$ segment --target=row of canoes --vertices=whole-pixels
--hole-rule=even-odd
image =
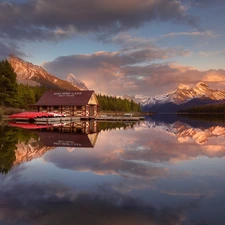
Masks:
[[[68,118],[66,116],[62,114],[58,114],[49,112],[23,112],[21,113],[13,114],[9,116],[10,121],[11,120],[22,121],[41,121],[49,119],[54,120],[64,119]]]

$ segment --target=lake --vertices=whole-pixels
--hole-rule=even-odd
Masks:
[[[91,225],[165,225],[225,225],[225,124],[218,122],[207,122],[172,116],[156,116],[137,123],[107,123],[91,121],[78,122],[72,124],[52,125],[41,128],[40,125],[2,123],[0,127],[1,132],[0,143],[0,225],[7,225],[60,225],[64,224]],[[40,129],[35,129],[38,125]]]

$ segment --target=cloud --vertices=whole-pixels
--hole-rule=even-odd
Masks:
[[[170,37],[183,36],[201,36],[213,38],[218,37],[218,35],[217,35],[212,31],[193,31],[189,32],[183,32],[169,33],[162,36],[160,37],[166,38]]]
[[[53,62],[44,62],[43,67],[49,72],[63,79],[70,73],[76,74],[85,83],[88,88],[104,94],[117,95],[123,95],[127,94],[132,95],[141,95],[150,96],[165,93],[173,90],[181,83],[193,85],[200,81],[205,81],[213,88],[217,88],[219,84],[223,87],[225,83],[223,78],[224,70],[218,70],[200,71],[195,68],[165,61],[180,56],[189,56],[190,52],[179,47],[173,48],[167,48],[159,47],[154,39],[147,39],[140,37],[133,37],[124,32],[105,40],[106,41],[120,46],[120,50],[112,52],[101,51],[90,54],[82,54],[58,57]],[[191,35],[198,36],[207,35],[210,37],[215,37],[214,33],[207,31],[208,32],[180,33],[167,34],[170,35]],[[199,54],[203,54],[206,56],[207,53],[202,52]]]
[[[215,1],[207,0],[194,0],[196,1],[192,1],[191,3],[193,6],[202,7],[202,6],[205,7],[210,6],[210,7],[214,6],[218,6],[218,4],[224,5],[225,7],[224,0],[213,0]]]
[[[160,0],[156,1],[148,0],[116,0],[116,2],[111,0],[97,0],[93,2],[92,0],[55,0],[53,5],[52,0],[35,0],[22,3],[10,3],[4,2],[0,3],[0,21],[1,37],[7,38],[11,38],[19,40],[34,40],[38,41],[45,40],[51,40],[56,41],[76,35],[78,33],[85,34],[90,33],[106,37],[111,34],[133,28],[137,28],[145,23],[157,20],[164,21],[175,21],[173,22],[188,24],[192,26],[196,26],[196,21],[192,16],[188,14],[187,10],[181,2],[176,0]]]
[[[208,57],[213,56],[221,55],[225,53],[225,50],[220,50],[222,51],[218,51],[210,52],[200,51],[199,54],[204,57]]]
[[[184,56],[189,54],[189,52],[179,48],[161,48],[155,45],[150,41],[144,40],[130,39],[128,39],[120,42],[122,49],[114,52],[108,52],[104,51],[91,54],[83,54],[59,57],[53,61],[44,63],[43,66],[49,72],[63,79],[71,72],[84,81],[87,87],[101,93],[114,95],[137,94],[141,94],[146,96],[150,96],[165,93],[174,89],[181,83],[193,85],[200,81],[207,82],[211,88],[216,88],[225,86],[224,76],[225,72],[224,70],[216,70],[200,71],[194,68],[169,62],[161,63],[156,63],[157,60],[164,60],[178,56]]]
[[[147,84],[145,80],[151,78],[156,67],[158,67],[157,71],[163,70],[168,74],[167,68],[162,65],[150,64],[157,60],[163,60],[178,56],[184,56],[189,54],[189,52],[181,48],[163,48],[158,46],[151,40],[140,38],[132,38],[130,35],[123,33],[111,39],[112,42],[120,44],[121,49],[113,52],[100,51],[92,54],[82,54],[58,57],[53,62],[46,62],[42,65],[46,70],[55,75],[65,79],[66,75],[70,73],[76,74],[86,85],[89,89],[93,89],[97,92],[102,92],[102,93],[115,95],[115,93],[120,94],[127,94],[134,93],[138,94],[140,90],[144,91],[143,87]],[[149,88],[145,89],[146,93]],[[171,70],[176,71],[172,67]]]
[[[14,53],[19,56],[24,57],[22,56],[26,56],[26,54],[20,50],[20,49],[17,44],[12,43],[8,43],[4,41],[4,44],[3,41],[2,42],[0,38],[0,59],[3,59],[11,53],[13,52]]]

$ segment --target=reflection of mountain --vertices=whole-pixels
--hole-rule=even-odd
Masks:
[[[14,166],[25,162],[30,161],[36,158],[38,158],[45,154],[48,151],[54,149],[41,144],[34,139],[31,139],[27,142],[20,142],[16,145],[15,154],[15,160],[13,163]]]
[[[150,120],[151,121],[147,121],[148,127],[153,128],[173,135],[176,136],[179,142],[187,142],[191,140],[193,140],[198,144],[204,144],[211,138],[225,135],[225,127],[220,125],[215,125],[207,128],[193,127],[185,123],[177,121],[171,124],[163,122]]]

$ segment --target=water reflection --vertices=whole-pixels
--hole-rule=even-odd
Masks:
[[[55,148],[56,147],[66,147],[68,151],[72,151],[76,148],[93,148],[97,140],[98,134],[100,130],[125,129],[133,126],[133,124],[113,123],[108,124],[104,123],[99,124],[95,121],[78,121],[78,122],[58,124],[40,124],[17,122],[9,122],[9,124],[3,124],[0,128],[1,133],[0,142],[0,166],[1,164],[0,171],[2,173],[7,173],[12,167],[31,160],[37,158],[42,157],[46,152]]]
[[[1,127],[3,136],[0,141],[1,153],[6,149],[14,149],[14,157],[10,158],[13,168],[5,175],[1,175],[1,188],[0,203],[1,211],[0,224],[114,224],[118,225],[127,224],[155,224],[159,225],[190,224],[224,224],[225,218],[224,213],[225,199],[224,192],[225,178],[224,174],[225,168],[224,157],[225,153],[224,142],[225,128],[223,124],[195,122],[186,119],[162,118],[149,118],[145,121],[135,124],[83,122],[84,123],[53,126],[32,131],[7,126]]]

